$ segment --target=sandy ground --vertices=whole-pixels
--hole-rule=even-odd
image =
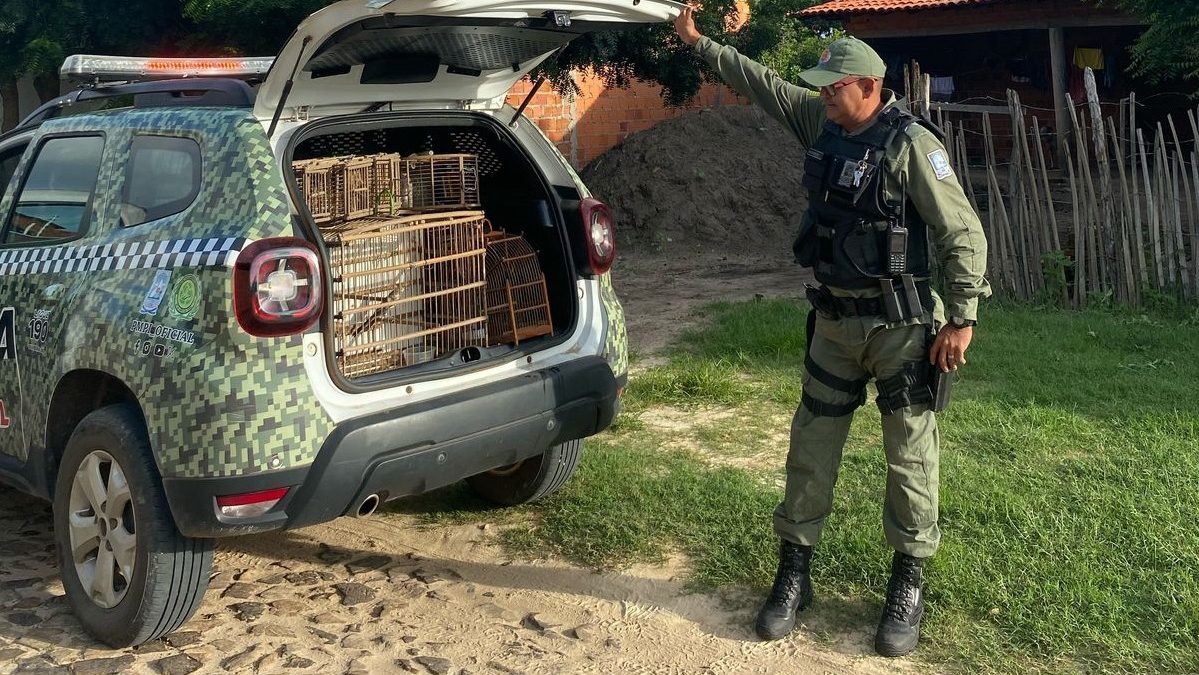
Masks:
[[[697,323],[696,311],[705,304],[725,300],[746,300],[756,297],[802,297],[804,281],[811,281],[810,273],[794,263],[788,242],[780,244],[777,249],[751,253],[732,253],[679,246],[662,254],[622,254],[613,273],[614,285],[625,306],[631,349],[652,363],[668,357],[667,348],[679,334]]]
[[[343,519],[302,530],[225,540],[218,543],[212,583],[198,614],[176,634],[133,650],[107,651],[85,637],[66,605],[55,565],[49,506],[0,487],[0,673],[194,672],[377,673],[729,673],[864,674],[918,671],[910,662],[884,660],[871,655],[873,608],[822,597],[791,639],[764,644],[749,631],[758,594],[733,588],[719,597],[685,591],[686,562],[597,574],[559,561],[511,560],[495,542],[496,528],[484,520],[465,526],[421,528],[412,516],[393,514],[367,519]],[[714,300],[797,294],[804,279],[781,251],[778,258],[695,253],[665,257],[626,256],[617,270],[617,286],[625,301],[633,348],[643,355],[658,354],[693,319],[695,306]],[[823,627],[832,615],[846,612],[861,619],[860,630],[838,635]]]

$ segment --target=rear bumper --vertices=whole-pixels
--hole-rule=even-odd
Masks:
[[[595,355],[438,399],[341,423],[324,442],[314,463],[306,467],[241,477],[202,479],[169,479],[163,482],[177,526],[183,534],[193,537],[222,537],[315,524],[354,512],[365,497],[378,493],[383,500],[423,493],[479,473],[539,455],[552,445],[592,435],[611,425],[618,409],[618,383],[606,361]],[[291,487],[280,503],[259,518],[230,520],[218,514],[215,497],[277,488]]]

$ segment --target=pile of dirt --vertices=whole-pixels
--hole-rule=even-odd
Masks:
[[[734,255],[778,248],[788,251],[807,201],[801,183],[803,152],[788,130],[753,106],[727,106],[690,113],[635,134],[590,163],[581,175],[592,192],[614,209],[620,246],[642,251],[721,250]]]

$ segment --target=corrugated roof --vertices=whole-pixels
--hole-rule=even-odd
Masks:
[[[849,15],[869,13],[875,13],[972,5],[989,4],[998,0],[832,0],[803,10],[799,14],[807,16]]]

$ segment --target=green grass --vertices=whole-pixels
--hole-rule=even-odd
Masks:
[[[1192,673],[1199,667],[1199,395],[1199,315],[1141,315],[1118,311],[1072,312],[987,306],[950,409],[941,416],[941,549],[930,564],[925,638],[918,657],[964,672],[1045,673],[1137,672]],[[550,551],[594,567],[619,567],[683,551],[694,564],[693,585],[707,588],[732,584],[763,590],[773,577],[776,544],[770,525],[785,446],[773,468],[734,468],[723,461],[742,444],[747,455],[768,449],[762,424],[772,416],[783,420],[798,400],[805,308],[793,300],[711,305],[706,326],[683,337],[680,356],[666,366],[641,371],[629,384],[625,421],[592,441],[579,472],[562,491],[541,503],[509,513],[508,544],[530,555]],[[856,415],[839,480],[836,505],[815,562],[816,588],[828,601],[880,603],[889,561],[879,522],[885,475],[876,409],[869,405]],[[643,413],[664,406],[697,412],[720,406],[737,414],[713,419],[695,413],[691,449],[663,450],[681,431],[654,430]],[[458,493],[443,509],[469,520],[483,506]],[[871,631],[874,625],[850,613],[845,629]]]

